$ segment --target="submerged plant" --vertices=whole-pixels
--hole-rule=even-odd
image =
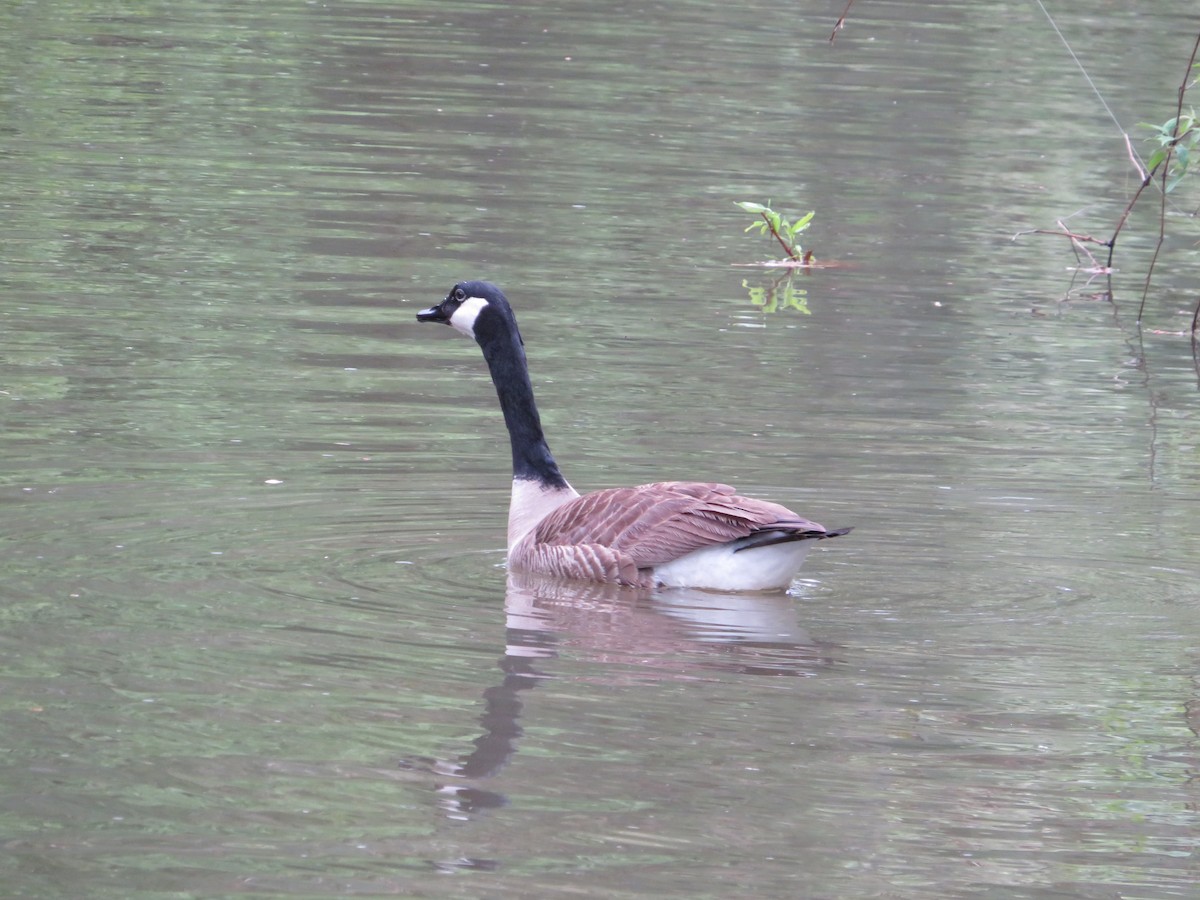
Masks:
[[[759,220],[747,227],[746,232],[757,229],[760,234],[773,237],[784,250],[792,264],[809,265],[812,260],[812,251],[805,252],[799,243],[799,235],[808,228],[815,214],[812,210],[793,222],[769,206],[753,202],[735,202],[737,206],[749,213],[757,216]]]

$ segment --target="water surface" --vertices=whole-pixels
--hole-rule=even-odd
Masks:
[[[1132,322],[1155,216],[1139,212],[1123,245],[1114,306],[1068,290],[1069,252],[1050,238],[1011,236],[1087,207],[1080,224],[1104,234],[1132,189],[1122,140],[1033,6],[976,2],[858,4],[834,46],[825,42],[838,10],[768,4],[282,3],[251,4],[18,4],[0,15],[3,386],[0,648],[0,879],[14,896],[1135,897],[1194,897],[1200,607],[1196,371],[1183,328],[1197,251],[1181,230],[1156,278],[1144,334]],[[639,594],[507,578],[502,547],[508,480],[502,423],[478,351],[449,330],[416,325],[413,314],[468,276],[501,282],[517,307],[550,440],[570,480],[583,490],[674,477],[721,479],[855,532],[814,552],[788,595]],[[1124,126],[1168,118],[1191,39],[1190,5],[1104,9],[1062,23]],[[748,198],[817,213],[809,245],[836,266],[796,278],[807,309],[765,313],[750,298],[773,274],[734,266],[772,255],[732,202]]]

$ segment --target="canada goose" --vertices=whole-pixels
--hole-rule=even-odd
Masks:
[[[726,591],[786,590],[815,540],[846,534],[851,528],[827,529],[778,504],[739,496],[726,484],[697,482],[665,482],[599,491],[580,496],[564,478],[545,440],[533,394],[523,343],[512,308],[500,289],[487,281],[457,283],[441,303],[417,313],[417,321],[444,323],[477,341],[487,362],[509,433],[514,470],[507,533],[510,569],[588,581],[611,582],[642,587],[692,587]]]

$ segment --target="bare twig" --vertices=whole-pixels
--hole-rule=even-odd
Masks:
[[[1160,165],[1162,182],[1160,193],[1159,225],[1158,234],[1154,250],[1147,268],[1142,295],[1137,314],[1136,321],[1140,325],[1147,299],[1152,276],[1162,247],[1165,239],[1165,223],[1167,199],[1167,180],[1170,169],[1170,159],[1173,152],[1173,142]]]
[[[1146,170],[1138,158],[1132,146],[1130,138],[1128,133],[1123,132],[1123,136],[1126,147],[1127,153],[1131,162],[1138,172],[1143,181],[1147,179],[1148,175]]]
[[[1109,247],[1111,242],[1085,234],[1076,233],[1068,229],[1060,219],[1057,223],[1061,230],[1037,229],[1032,229],[1019,232],[1014,235],[1014,239],[1027,234],[1040,234],[1067,237],[1070,241],[1078,261],[1080,251],[1090,259],[1095,274],[1107,274],[1113,271],[1109,265],[1102,265],[1086,247],[1088,243]]]
[[[1119,218],[1112,235],[1108,242],[1109,250],[1108,264],[1111,266],[1116,241],[1133,209],[1141,195],[1153,180],[1154,175],[1165,160],[1147,172],[1138,164],[1139,171],[1145,172],[1138,188]]]
[[[1148,267],[1136,321],[1140,323],[1147,299],[1152,276],[1165,236],[1165,215],[1166,211],[1168,179],[1171,159],[1181,136],[1179,132],[1185,95],[1189,84],[1189,78],[1193,70],[1200,47],[1200,33],[1198,33],[1177,93],[1177,104],[1171,138],[1167,146],[1167,151],[1160,163],[1162,170],[1162,185],[1159,218],[1159,233],[1154,252]],[[1143,178],[1143,186],[1138,192],[1138,196],[1149,181],[1150,175]],[[1195,316],[1200,317],[1200,302],[1198,304]],[[1192,326],[1195,333],[1195,318]]]
[[[829,38],[829,43],[833,43],[839,31],[845,27],[847,17],[854,0],[848,0],[848,1],[841,15],[838,19]]]

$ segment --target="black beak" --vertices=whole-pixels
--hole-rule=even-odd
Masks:
[[[441,305],[435,306],[419,311],[416,317],[418,322],[431,322],[449,324],[449,318],[445,313]]]

